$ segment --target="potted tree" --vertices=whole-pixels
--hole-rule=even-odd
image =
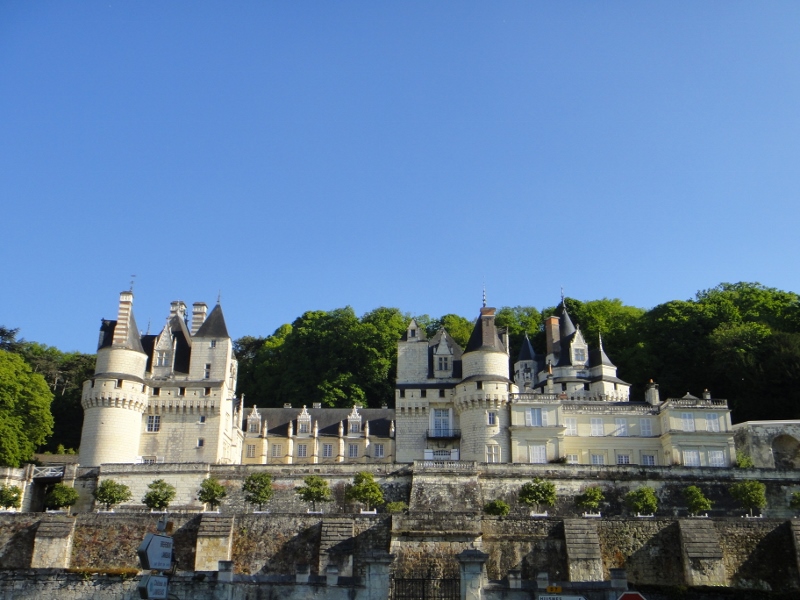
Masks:
[[[697,518],[707,518],[708,516],[707,511],[711,509],[713,502],[706,498],[701,489],[696,486],[689,486],[684,489],[684,496],[686,500],[689,516]]]
[[[597,518],[601,517],[601,513],[599,511],[600,505],[605,499],[604,495],[600,487],[588,487],[583,493],[575,497],[575,501],[577,506],[585,511],[582,517],[589,518]]]
[[[361,514],[374,514],[378,511],[370,508],[384,504],[383,492],[379,484],[374,481],[373,473],[367,472],[359,472],[354,476],[353,485],[346,491],[346,499],[350,501],[355,501],[365,504],[367,508],[361,510]]]
[[[728,489],[731,494],[743,507],[749,511],[747,518],[759,518],[764,515],[753,516],[753,509],[762,509],[766,507],[766,487],[763,483],[753,480],[747,480],[732,484]]]
[[[222,501],[227,496],[227,490],[216,478],[210,477],[201,482],[198,499],[202,503],[210,505],[211,512],[218,512],[218,508]]]
[[[94,499],[105,506],[105,512],[113,512],[113,506],[131,500],[132,494],[128,486],[110,479],[106,479],[92,492]]]
[[[22,491],[18,486],[9,485],[5,485],[0,486],[0,507],[10,512],[15,511],[21,507]]]
[[[555,485],[540,478],[536,478],[521,487],[518,496],[519,502],[531,508],[530,517],[548,517],[548,512],[541,513],[540,511],[542,506],[554,506],[556,502],[556,490]]]
[[[320,476],[316,475],[311,475],[304,478],[304,485],[298,488],[296,492],[304,502],[311,503],[312,507],[309,513],[320,513],[323,511],[316,511],[316,502],[329,502],[332,498],[330,489],[327,481]]]
[[[153,512],[165,512],[169,505],[175,497],[176,493],[175,487],[169,484],[161,478],[152,482],[148,486],[148,491],[143,497],[142,502]]]
[[[636,517],[653,517],[658,507],[658,499],[653,488],[644,486],[628,492],[625,497],[625,503],[627,507],[631,512],[635,512]]]
[[[489,502],[484,505],[484,512],[489,515],[494,516],[505,516],[509,514],[510,510],[510,506],[505,502],[501,500],[497,499]]]
[[[263,512],[263,505],[267,503],[273,495],[272,478],[270,474],[266,473],[253,473],[246,478],[243,484],[242,489],[245,501],[251,504],[258,506],[258,510],[253,512]]]
[[[800,492],[794,492],[790,498],[789,507],[796,511],[800,511]]]
[[[65,512],[69,513],[70,508],[76,503],[79,497],[77,490],[62,483],[56,483],[45,497],[45,505],[48,512]]]

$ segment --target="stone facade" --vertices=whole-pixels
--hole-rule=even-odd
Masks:
[[[737,448],[751,457],[756,468],[768,468],[795,469],[800,468],[800,420],[788,420],[786,421],[757,421],[740,423],[733,426],[734,435]]]

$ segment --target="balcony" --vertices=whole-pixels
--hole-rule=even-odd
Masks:
[[[427,439],[439,439],[443,440],[450,439],[461,439],[461,429],[428,429],[427,432]]]

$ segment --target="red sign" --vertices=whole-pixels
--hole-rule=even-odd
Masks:
[[[638,592],[632,591],[630,592],[626,592],[619,596],[618,600],[646,600],[644,596]]]

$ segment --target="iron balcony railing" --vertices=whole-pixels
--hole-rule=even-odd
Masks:
[[[430,439],[459,439],[461,436],[461,429],[428,429],[427,432],[427,437]]]

